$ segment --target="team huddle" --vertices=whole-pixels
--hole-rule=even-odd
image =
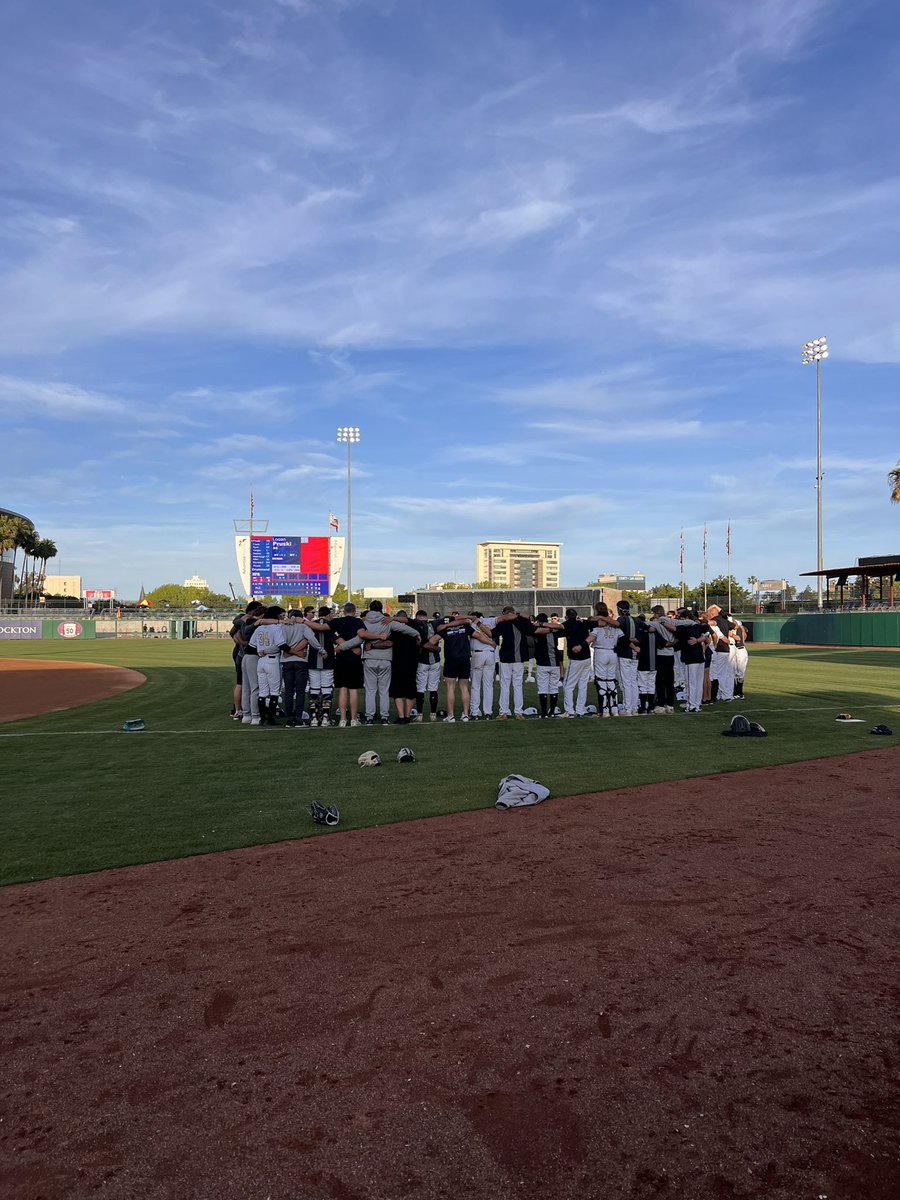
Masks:
[[[632,617],[629,602],[621,601],[614,616],[601,601],[588,618],[569,608],[561,622],[555,613],[527,617],[508,606],[497,616],[453,611],[447,616],[425,612],[385,614],[381,602],[373,600],[362,618],[352,603],[338,611],[326,606],[295,612],[251,601],[231,626],[236,674],[232,718],[253,725],[275,725],[281,706],[287,727],[389,723],[392,701],[398,725],[428,719],[455,723],[458,693],[461,722],[494,718],[495,683],[498,687],[497,720],[525,720],[524,682],[536,682],[540,709],[529,711],[541,719],[672,714],[679,698],[686,713],[702,712],[702,705],[742,697],[747,664],[746,631],[740,621],[713,605],[702,614],[687,608],[668,613],[660,606]],[[445,709],[437,708],[441,679],[445,685]],[[592,681],[598,703],[587,701]],[[359,691],[364,693],[364,709],[360,714]]]

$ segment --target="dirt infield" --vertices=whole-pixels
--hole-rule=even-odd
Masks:
[[[72,708],[133,689],[145,682],[145,676],[134,670],[90,663],[64,663],[36,660],[0,660],[0,723]]]
[[[9,888],[0,893],[4,1076],[0,1092],[0,1190],[7,1200],[87,1196],[118,1200],[506,1200],[515,1196],[551,1200],[894,1200],[900,1192],[900,1112],[898,1108],[897,747],[860,755],[548,802],[535,810],[474,813]]]

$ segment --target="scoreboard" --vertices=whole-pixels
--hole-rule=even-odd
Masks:
[[[323,596],[330,594],[329,567],[330,537],[286,537],[253,535],[250,539],[250,570],[251,594]]]

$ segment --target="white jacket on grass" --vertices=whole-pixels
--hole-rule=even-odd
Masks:
[[[536,781],[517,774],[512,774],[500,780],[498,797],[494,807],[501,809],[507,809],[538,804],[547,798],[550,794],[549,789]]]

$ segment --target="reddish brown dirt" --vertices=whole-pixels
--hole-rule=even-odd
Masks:
[[[0,664],[0,723],[67,709],[109,697],[133,689],[145,682],[145,676],[134,670],[90,663],[62,663],[34,660],[2,660]]]
[[[900,1143],[896,892],[898,748],[854,756],[549,802],[537,809],[470,814],[9,888],[0,893],[4,1072],[0,1084],[0,1191],[7,1200],[70,1197],[158,1200],[382,1200],[389,1198],[643,1200],[895,1200],[900,1193]]]

